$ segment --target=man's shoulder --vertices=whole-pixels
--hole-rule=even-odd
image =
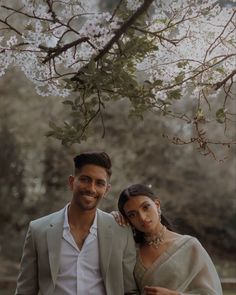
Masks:
[[[35,226],[43,226],[45,224],[53,223],[61,220],[64,215],[64,212],[65,208],[64,208],[60,210],[49,214],[38,218],[30,222],[30,225],[34,227]]]
[[[109,219],[113,216],[111,214],[101,209],[97,209],[97,214],[103,218]]]
[[[118,224],[115,220],[115,219],[111,214],[99,209],[98,208],[98,213],[99,217],[104,223],[109,224],[109,226],[113,228],[114,230],[124,232],[128,232],[130,231],[130,227],[126,226],[122,226]]]
[[[97,209],[97,211],[99,218],[103,220],[105,222],[107,222],[112,225],[115,224],[113,225],[118,224],[115,221],[114,217],[111,214],[100,209]]]

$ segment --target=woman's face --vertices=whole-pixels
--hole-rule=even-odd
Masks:
[[[157,233],[155,232],[160,229],[161,224],[160,222],[160,218],[157,210],[160,206],[160,202],[157,200],[154,201],[148,197],[144,195],[140,195],[140,196],[131,197],[126,203],[124,206],[124,210],[127,217],[131,224],[138,230],[147,234]]]

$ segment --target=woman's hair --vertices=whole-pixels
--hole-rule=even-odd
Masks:
[[[159,199],[158,198],[148,186],[141,184],[135,184],[130,186],[122,191],[119,197],[118,204],[118,208],[121,214],[127,219],[128,219],[125,213],[124,208],[124,207],[128,200],[135,197],[140,196],[145,196],[149,198],[154,201]],[[144,240],[144,233],[134,228],[133,227],[134,238],[136,243],[142,243]],[[166,226],[169,230],[173,230],[172,224],[170,222],[162,213],[161,218],[161,223]]]

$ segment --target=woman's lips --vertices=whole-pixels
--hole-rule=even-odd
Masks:
[[[142,227],[146,227],[145,228],[150,226],[152,222],[151,221],[147,221],[142,223]]]

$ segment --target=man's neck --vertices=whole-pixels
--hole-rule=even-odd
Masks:
[[[72,226],[75,228],[81,228],[79,229],[85,228],[89,228],[92,226],[96,213],[96,208],[93,210],[82,210],[75,204],[71,203],[68,208],[68,219],[70,226]]]
[[[68,221],[70,229],[70,231],[79,249],[83,249],[82,248],[87,237],[88,236],[95,217],[96,212],[96,208],[93,210],[82,210],[76,206],[76,204],[71,203],[68,208]]]

